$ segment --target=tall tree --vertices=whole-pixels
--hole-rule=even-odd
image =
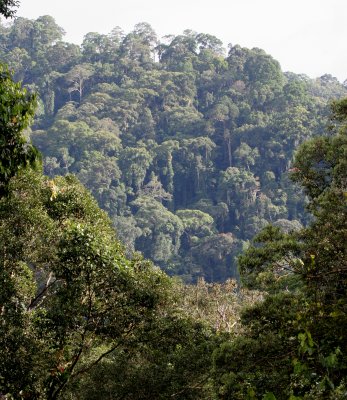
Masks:
[[[79,94],[79,101],[81,102],[82,100],[85,83],[93,74],[94,70],[92,64],[83,63],[85,64],[80,64],[75,66],[68,72],[66,76],[66,80],[70,85],[68,89],[71,98],[71,93],[77,91]]]

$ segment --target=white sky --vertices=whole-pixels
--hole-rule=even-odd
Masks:
[[[42,15],[51,15],[66,32],[65,40],[80,44],[85,34],[89,32],[109,33],[114,27],[119,26],[126,32],[131,31],[137,22],[149,22],[160,37],[169,34],[180,34],[186,29],[214,35],[223,41],[225,47],[230,43],[250,48],[255,47],[262,48],[280,62],[283,70],[298,73],[304,73],[313,78],[328,73],[343,81],[347,78],[347,0],[170,0],[92,0],[22,0],[17,15],[32,19]]]

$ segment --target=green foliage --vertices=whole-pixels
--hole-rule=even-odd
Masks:
[[[119,236],[128,246],[127,252],[142,251],[160,266],[169,265],[171,274],[184,275],[188,283],[200,278],[224,280],[238,275],[235,258],[244,244],[269,223],[285,225],[283,221],[298,221],[305,226],[310,219],[305,209],[305,193],[287,179],[293,167],[293,156],[296,149],[303,141],[323,133],[328,113],[328,100],[346,95],[346,88],[327,75],[315,80],[299,75],[282,72],[277,61],[260,49],[248,49],[231,45],[226,58],[219,38],[187,30],[181,35],[165,37],[161,42],[148,23],[137,24],[131,32],[125,33],[118,26],[110,34],[88,33],[80,47],[62,41],[64,32],[50,16],[43,16],[35,20],[19,18],[1,30],[0,56],[15,69],[15,79],[37,92],[39,107],[31,135],[33,142],[42,153],[45,173],[52,177],[73,173],[86,185],[117,227],[124,227],[131,236],[119,232]],[[167,235],[165,223],[157,227],[155,240],[151,241],[145,226],[135,216],[138,210],[134,205],[142,195],[151,196],[173,215],[184,210],[199,210],[213,217],[214,221],[204,234],[188,235],[181,229],[181,236],[173,242]],[[233,247],[222,261],[218,252],[206,247],[211,236],[216,246],[233,236]],[[315,179],[327,169],[318,162],[310,176],[312,188],[316,184]],[[207,257],[198,257],[201,249]],[[326,182],[319,182],[323,189]]]
[[[240,271],[243,276],[243,283],[249,288],[255,288],[270,291],[276,291],[290,287],[293,291],[297,284],[300,288],[300,284],[294,273],[303,266],[300,257],[302,246],[295,236],[291,237],[283,233],[280,228],[269,225],[253,239],[254,244],[261,243],[261,246],[251,246],[244,255],[243,253],[239,258],[239,263]]]
[[[42,395],[46,398],[56,398],[68,382],[86,371],[114,349],[132,338],[137,329],[145,329],[146,324],[151,325],[157,306],[166,299],[166,280],[163,274],[149,263],[138,258],[131,260],[125,258],[122,247],[116,238],[107,216],[75,178],[68,176],[50,180],[34,172],[24,172],[18,177],[10,181],[8,197],[2,198],[0,208],[1,216],[0,235],[3,246],[1,254],[1,267],[2,293],[1,298],[2,320],[1,350],[6,356],[1,360],[1,393],[9,393],[18,399],[20,391],[32,396]],[[100,354],[90,354],[93,348],[103,342],[104,352]]]
[[[27,92],[27,90],[22,88],[20,84],[13,81],[12,76],[5,65],[0,65],[0,130],[1,134],[0,143],[0,194],[3,194],[10,179],[17,173],[19,169],[24,168],[28,165],[34,165],[39,157],[36,150],[27,140],[22,133],[28,126],[34,115],[36,103],[36,96]]]
[[[123,348],[115,352],[110,356],[106,358],[83,379],[75,387],[71,388],[73,397],[77,399],[98,399],[102,396],[111,396],[116,399],[150,399],[154,397],[158,399],[166,399],[172,397],[180,399],[202,399],[209,398],[212,394],[207,382],[209,374],[210,356],[211,350],[215,344],[210,331],[202,325],[181,316],[166,316],[157,321],[154,330],[142,332],[142,343],[132,341],[131,347]]]
[[[283,74],[277,61],[261,50],[230,46],[227,58],[217,37],[188,30],[161,43],[148,23],[139,23],[127,35],[116,27],[108,36],[88,32],[81,47],[63,42],[63,31],[49,15],[33,20],[19,18],[1,29],[0,57],[7,60],[27,89],[15,82],[6,68],[0,66],[0,193],[0,311],[0,395],[8,398],[145,399],[157,398],[202,399],[252,399],[275,400],[315,399],[343,400],[346,396],[346,171],[346,100],[332,102],[331,133],[322,136],[327,116],[327,100],[346,95],[346,88],[328,74],[316,80],[289,73]],[[36,164],[39,155],[23,134],[35,112],[35,96],[29,93],[37,90],[38,110],[31,137],[43,154],[45,171],[49,178],[27,168]],[[186,282],[199,281],[197,286],[186,287],[174,282],[138,254],[137,249],[171,274],[181,275]],[[229,281],[214,284],[204,281],[223,281],[237,274],[235,258],[242,250],[246,250],[238,260],[244,289]],[[17,2],[0,2],[0,13],[9,18]],[[111,220],[98,206],[77,178],[87,186]],[[116,226],[127,250],[118,240],[112,226]],[[306,200],[313,217],[303,210]],[[240,314],[241,302],[249,304]],[[290,175],[298,185],[289,182]]]
[[[15,0],[1,0],[0,3],[0,14],[4,16],[6,18],[11,18],[15,15],[16,11],[14,8],[18,7],[19,1]]]
[[[156,262],[165,266],[167,262],[173,255],[177,254],[180,244],[180,239],[183,230],[183,226],[180,218],[170,212],[160,203],[149,196],[140,196],[132,204],[136,210],[134,214],[136,221],[142,232],[141,236],[137,240],[138,247],[147,257],[151,257]]]
[[[298,150],[293,169],[293,178],[303,186],[310,198],[309,207],[315,218],[308,227],[296,232],[283,233],[278,227],[268,227],[255,238],[255,245],[251,245],[239,261],[244,281],[249,287],[259,287],[268,292],[264,302],[245,310],[242,316],[244,332],[237,340],[223,345],[215,354],[215,368],[219,398],[247,398],[250,389],[256,398],[273,396],[277,399],[328,399],[339,398],[346,394],[345,378],[346,370],[346,346],[344,333],[346,329],[345,309],[346,305],[346,216],[346,113],[345,100],[333,103],[333,136],[313,139],[306,143]]]

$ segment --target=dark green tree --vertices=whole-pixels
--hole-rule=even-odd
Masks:
[[[35,165],[39,157],[37,150],[29,143],[23,132],[28,126],[34,115],[36,104],[36,96],[30,93],[25,89],[21,87],[21,84],[13,81],[12,76],[5,65],[0,65],[0,195],[4,193],[9,180],[20,170],[29,165]]]
[[[60,177],[50,180],[35,172],[28,171],[11,180],[8,196],[0,201],[1,273],[1,351],[4,356],[0,364],[1,392],[19,399],[24,392],[26,397],[54,399],[58,398],[67,383],[82,375],[116,349],[137,337],[137,329],[143,330],[152,321],[157,305],[165,299],[166,286],[164,274],[139,258],[127,260],[106,215],[76,179],[70,176],[65,178]],[[95,353],[93,349],[102,344],[102,351]]]
[[[0,3],[0,14],[2,15],[6,18],[11,18],[15,16],[16,11],[17,6],[18,8],[19,2],[18,0],[1,0]]]
[[[245,329],[244,334],[232,343],[228,343],[215,353],[215,367],[219,397],[223,399],[245,398],[296,399],[343,399],[346,392],[346,364],[347,350],[344,335],[347,326],[345,314],[347,285],[346,272],[347,253],[346,248],[347,221],[346,204],[346,187],[347,165],[346,160],[347,100],[332,103],[332,127],[334,135],[316,138],[304,143],[297,153],[292,173],[293,179],[301,184],[309,197],[309,208],[315,218],[309,227],[296,232],[282,233],[279,228],[269,227],[255,238],[257,242],[249,248],[239,261],[244,283],[249,287],[267,290],[265,301],[245,311],[241,317]]]

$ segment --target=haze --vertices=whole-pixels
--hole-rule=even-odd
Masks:
[[[224,42],[225,47],[230,43],[250,48],[255,47],[262,48],[280,62],[283,70],[306,74],[313,78],[328,73],[343,81],[347,78],[347,23],[347,2],[343,0],[294,0],[290,1],[276,0],[216,0],[212,1],[202,0],[177,0],[173,1],[157,0],[128,0],[123,2],[111,0],[100,0],[96,2],[87,2],[83,0],[22,0],[17,15],[32,19],[48,14],[54,17],[56,21],[66,32],[65,40],[80,44],[85,34],[89,32],[109,33],[115,26],[120,26],[126,32],[131,31],[137,22],[149,22],[160,37],[169,34],[180,34],[186,29],[213,34]]]

